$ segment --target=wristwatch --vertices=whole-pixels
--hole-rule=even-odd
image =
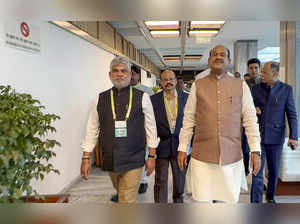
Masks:
[[[157,157],[157,155],[156,154],[152,155],[150,155],[149,153],[148,158],[151,158],[156,159]]]

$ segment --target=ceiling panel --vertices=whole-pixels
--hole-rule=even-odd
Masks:
[[[185,54],[193,55],[194,54],[199,54],[203,55],[200,61],[192,62],[184,61],[184,66],[193,66],[202,69],[207,68],[207,63],[209,51],[215,46],[221,44],[226,46],[233,53],[233,45],[236,40],[258,40],[258,50],[267,47],[274,47],[279,46],[280,40],[280,25],[279,21],[227,21],[217,36],[210,38],[190,38],[186,35],[185,44]],[[151,48],[141,32],[138,29],[136,22],[112,22],[111,24],[122,34],[124,38],[133,43],[138,50],[139,50],[161,69],[163,69],[163,66],[156,52]],[[156,48],[158,53],[162,56],[167,55],[181,55],[181,42],[180,38],[150,38],[151,45]],[[180,61],[176,62],[166,62],[167,66],[180,66]]]

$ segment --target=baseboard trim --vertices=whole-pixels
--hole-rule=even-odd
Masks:
[[[78,176],[74,178],[71,182],[62,189],[58,194],[64,194],[71,189],[72,186],[77,183],[81,181],[82,179],[81,175],[79,174]],[[92,170],[95,166],[96,167],[94,163],[92,166]]]
[[[72,186],[77,183],[82,179],[81,175],[79,175],[75,178],[66,186],[58,193],[60,194],[64,194],[70,189],[71,189]]]

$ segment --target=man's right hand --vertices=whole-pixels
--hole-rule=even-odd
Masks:
[[[259,107],[255,107],[256,111],[256,114],[260,115],[261,113],[261,111]]]
[[[178,154],[177,159],[178,161],[178,165],[181,171],[182,169],[182,172],[187,164],[187,156],[186,152],[179,151]]]
[[[91,169],[90,159],[82,159],[81,168],[81,175],[83,179],[87,180],[89,175],[90,175]]]

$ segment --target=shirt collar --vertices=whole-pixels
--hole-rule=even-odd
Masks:
[[[130,87],[130,85],[127,86],[123,88],[122,88],[120,92],[124,92],[129,91]],[[118,89],[114,86],[113,85],[112,90],[115,92],[119,92]]]
[[[214,75],[210,73],[209,76],[210,78],[218,80],[225,78],[229,76],[227,72],[225,74],[218,76]]]
[[[281,81],[277,80],[272,88],[268,85],[266,83],[262,83],[262,81],[260,84],[263,88],[269,91],[274,88],[278,86],[280,82]]]
[[[178,95],[176,88],[174,90],[174,97],[177,97]],[[165,91],[163,91],[163,96],[166,97]]]

